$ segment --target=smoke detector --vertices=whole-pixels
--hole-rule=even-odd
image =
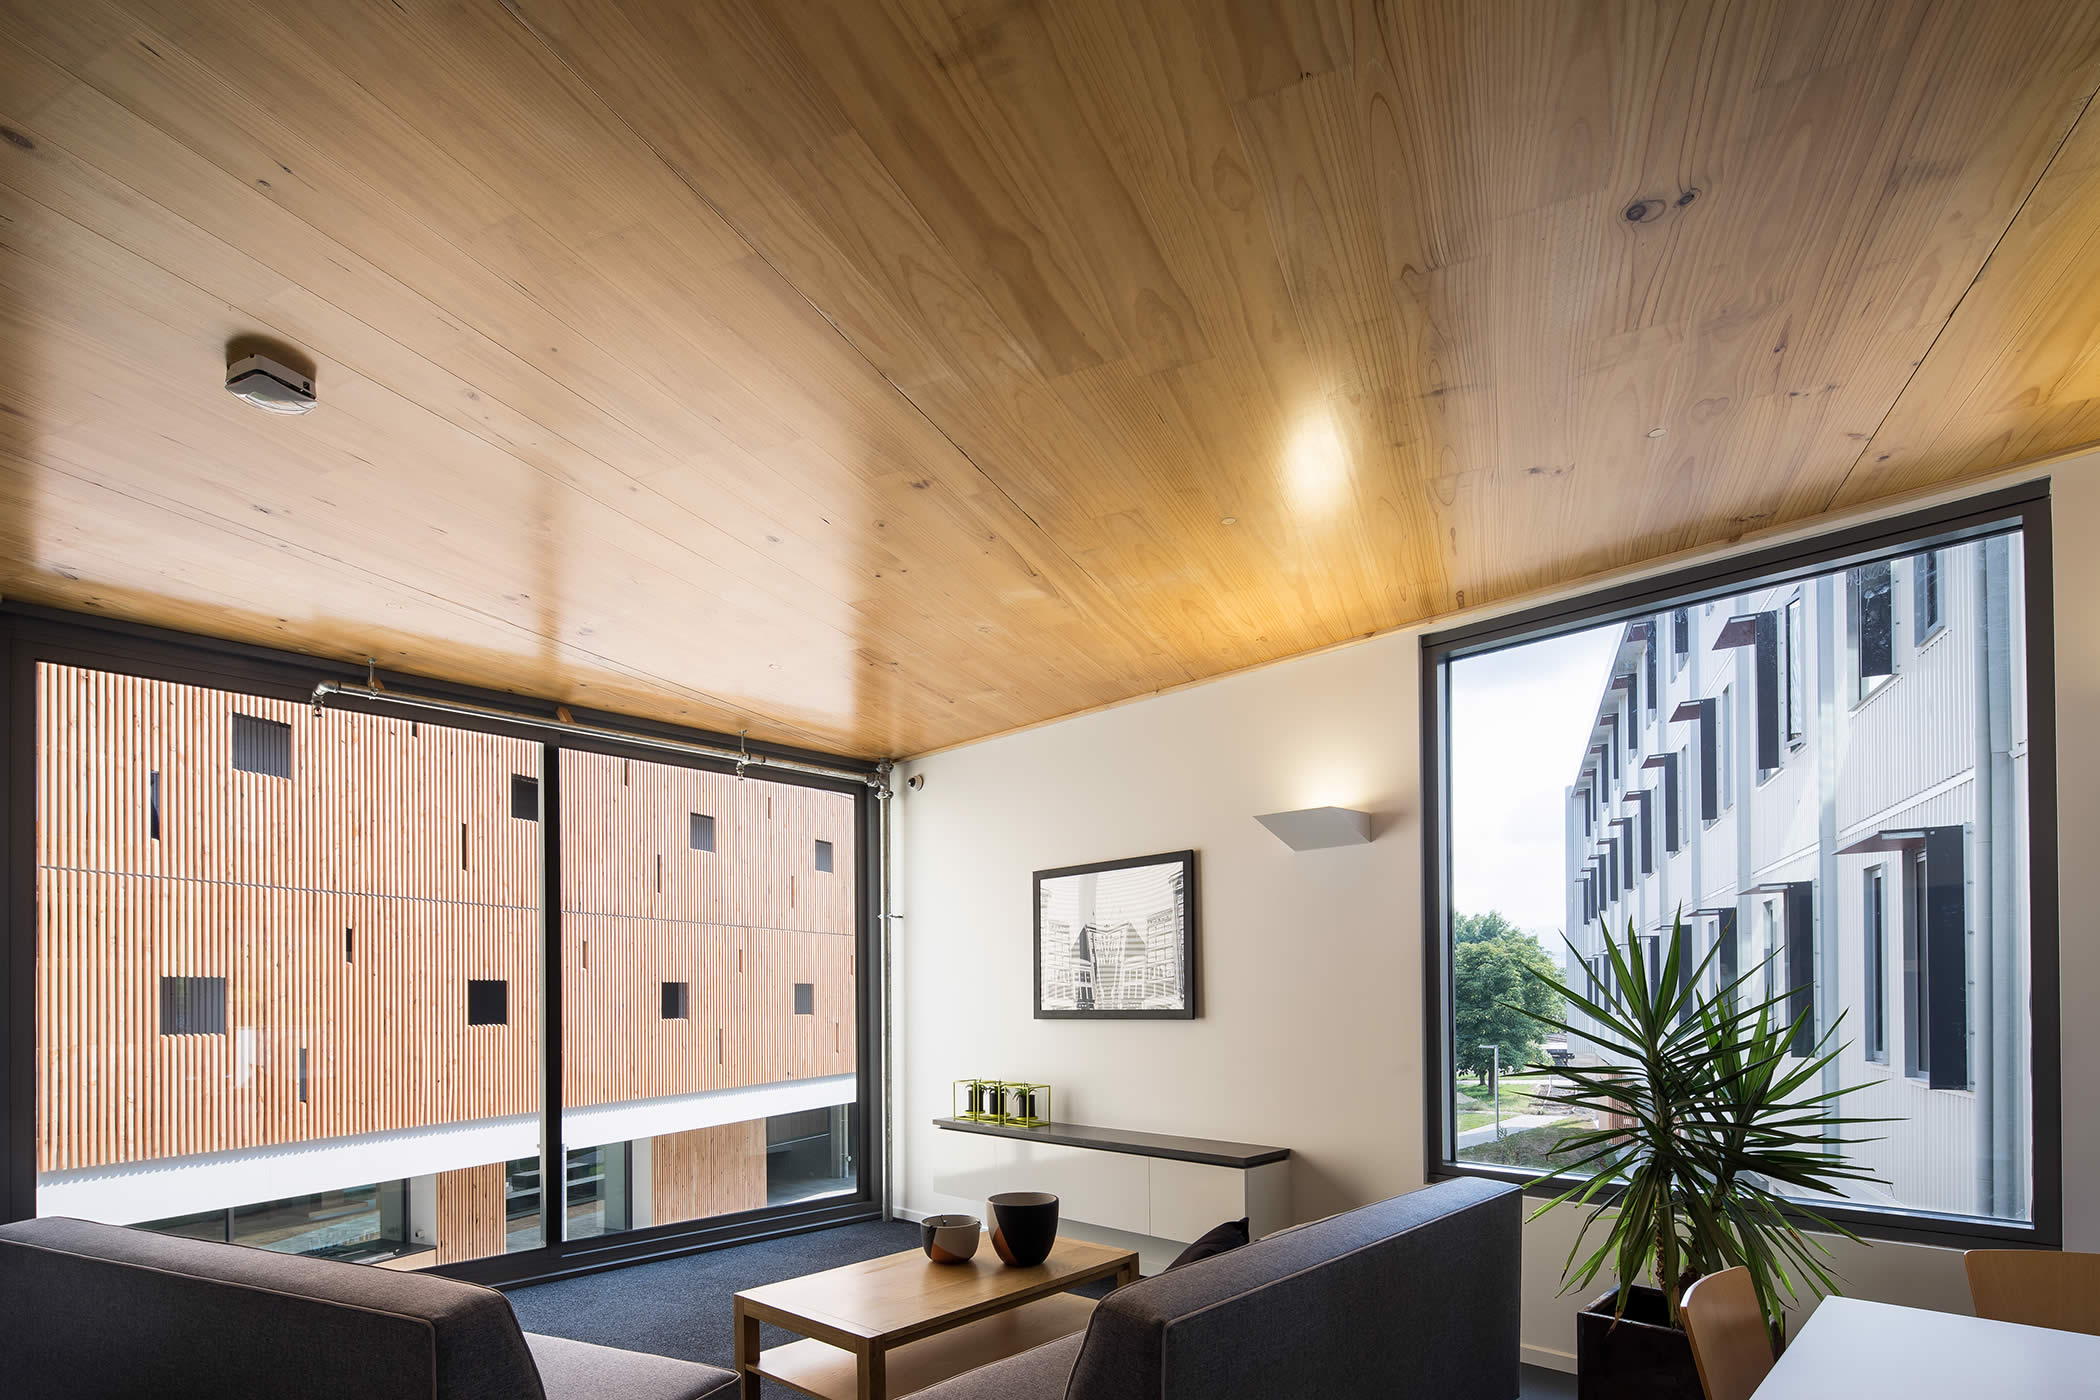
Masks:
[[[229,392],[249,403],[272,413],[294,415],[308,412],[316,402],[313,380],[308,376],[266,356],[253,354],[235,361],[229,368],[226,383]]]

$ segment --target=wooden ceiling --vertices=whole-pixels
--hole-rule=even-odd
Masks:
[[[2100,439],[2100,117],[2100,8],[2081,1],[1404,4],[1173,0],[335,0],[315,5],[5,0],[0,57],[0,592],[866,756],[918,752]],[[229,348],[257,343],[310,357],[322,403],[305,418],[271,418],[221,392]]]

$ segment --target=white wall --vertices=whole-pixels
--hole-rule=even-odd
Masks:
[[[896,800],[895,1108],[898,1203],[909,1210],[931,1200],[945,1145],[929,1121],[948,1112],[950,1080],[973,1075],[1051,1081],[1064,1120],[1290,1146],[1293,1215],[1307,1219],[1418,1187],[1424,1182],[1417,632],[1407,631],[932,756],[905,766],[926,783]],[[1030,876],[1034,869],[1193,847],[1198,851],[1202,1014],[1196,1021],[1074,1022],[1031,1019]],[[2100,707],[2100,553],[2080,546],[2100,534],[2100,458],[2054,463],[2055,513],[2063,999],[2072,1008],[2100,995],[2100,944],[2086,911],[2100,907],[2100,863],[2078,858],[2100,838],[2100,751],[2085,723]],[[1957,1252],[1887,1244],[1841,1251],[1841,1268],[1854,1294],[1964,1311],[1967,1306]],[[1571,1223],[1553,1217],[1527,1226],[1523,1307],[1527,1360],[1571,1362],[1576,1298],[1556,1297]],[[2072,1103],[2064,1125],[2067,1245],[2100,1250],[2100,1117]],[[1294,854],[1252,820],[1257,813],[1333,803],[1376,813],[1371,845]],[[2062,1034],[2067,1086],[2100,1076],[2100,1017],[2067,1017]]]

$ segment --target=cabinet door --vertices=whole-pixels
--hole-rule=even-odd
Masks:
[[[1155,1237],[1184,1243],[1195,1239],[1221,1223],[1249,1215],[1246,1199],[1246,1173],[1240,1169],[1162,1158],[1149,1158],[1149,1229],[1143,1232]]]

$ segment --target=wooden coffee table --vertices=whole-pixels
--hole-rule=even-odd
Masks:
[[[1060,1237],[1045,1263],[1024,1269],[1004,1266],[986,1239],[971,1262],[937,1266],[917,1249],[738,1292],[734,1299],[737,1367],[745,1400],[757,1400],[761,1376],[823,1400],[881,1400],[910,1393],[962,1372],[1085,1328],[1096,1300],[1069,1294],[1067,1290],[1111,1275],[1122,1284],[1138,1278],[1138,1257],[1130,1251]],[[760,1352],[761,1322],[802,1334],[805,1339]]]

